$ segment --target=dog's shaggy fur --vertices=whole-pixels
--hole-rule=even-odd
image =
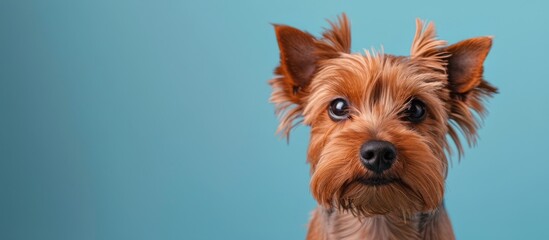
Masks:
[[[448,168],[448,156],[451,148],[445,136],[450,135],[461,156],[463,149],[458,133],[462,132],[469,144],[474,143],[480,119],[485,115],[484,100],[498,91],[483,78],[483,64],[492,44],[492,37],[477,37],[448,46],[445,41],[436,39],[434,25],[417,20],[417,30],[412,44],[410,56],[396,56],[373,51],[366,51],[362,54],[350,53],[351,41],[349,21],[343,14],[336,22],[330,22],[331,27],[319,38],[289,26],[274,25],[280,51],[280,66],[275,69],[276,78],[269,81],[273,88],[271,99],[281,120],[278,131],[286,137],[295,125],[302,122],[312,128],[307,159],[311,166],[311,192],[319,204],[311,219],[307,239],[454,239],[451,224],[443,204],[444,189]],[[365,142],[381,140],[391,143],[398,153],[390,168],[381,173],[372,171],[365,167],[359,151]],[[345,110],[348,115],[345,120],[334,120],[329,114],[333,99],[342,99],[349,105]],[[407,116],[412,101],[421,101],[426,113],[421,121],[408,121]]]

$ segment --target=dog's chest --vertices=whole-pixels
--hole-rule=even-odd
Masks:
[[[390,217],[380,216],[360,219],[348,213],[332,213],[327,217],[326,227],[328,240],[378,240],[393,239],[397,240],[406,239],[419,239],[418,227],[416,221],[410,222],[411,221],[406,222]]]

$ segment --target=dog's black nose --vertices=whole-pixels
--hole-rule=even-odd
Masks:
[[[397,154],[396,149],[392,143],[385,141],[380,141],[372,140],[374,141],[369,141],[363,144],[360,150],[361,161],[366,168],[377,173],[381,173],[385,170],[389,169],[393,163],[396,158]]]

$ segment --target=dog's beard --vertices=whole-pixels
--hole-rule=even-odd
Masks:
[[[366,216],[381,215],[387,214],[393,212],[398,212],[403,215],[407,215],[421,210],[425,204],[421,196],[409,186],[400,180],[382,185],[366,185],[359,181],[354,181],[345,185],[337,198],[335,198],[335,206],[343,210],[347,210],[356,215]]]
[[[378,176],[366,171],[357,157],[340,154],[336,151],[326,152],[314,170],[311,181],[311,188],[313,195],[321,205],[332,208],[349,211],[353,214],[363,216],[382,215],[390,213],[395,213],[408,216],[418,212],[436,209],[442,202],[444,191],[444,169],[443,161],[434,156],[427,145],[410,138],[399,143],[399,157],[396,162],[388,172]],[[344,149],[340,148],[342,152],[349,152]]]

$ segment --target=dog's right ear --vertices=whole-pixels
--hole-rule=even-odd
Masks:
[[[342,53],[349,53],[351,43],[350,26],[345,14],[342,14],[336,22],[329,21],[331,28],[326,29],[322,34],[322,38],[318,39],[310,34],[289,26],[283,25],[274,25],[277,40],[280,51],[280,64],[275,70],[277,77],[269,82],[273,88],[273,92],[270,99],[276,106],[276,112],[280,119],[280,123],[277,132],[284,136],[288,137],[290,130],[300,122],[296,120],[301,116],[304,106],[304,102],[309,91],[308,87],[318,70],[320,61],[337,57]]]
[[[316,68],[316,63],[318,59],[316,55],[316,39],[310,34],[289,26],[281,25],[275,25],[275,31],[280,51],[280,65],[275,71],[276,74],[283,77],[284,86],[277,86],[284,88],[284,92],[291,101],[296,104],[299,104],[299,93],[309,85]]]
[[[316,39],[310,34],[289,26],[281,25],[274,25],[280,53],[280,65],[275,70],[275,74],[279,77],[269,81],[273,88],[273,92],[270,101],[276,104],[276,112],[280,117],[280,123],[277,132],[287,137],[294,124],[294,120],[300,117],[303,107],[303,100],[306,95],[307,88],[316,70],[318,58],[317,54]]]

